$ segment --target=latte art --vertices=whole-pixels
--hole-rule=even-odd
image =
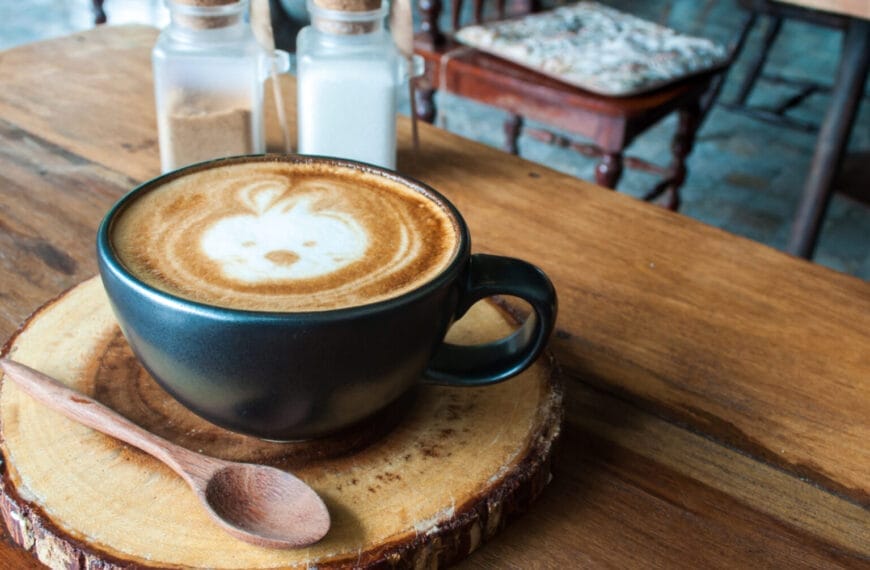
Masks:
[[[112,230],[113,245],[126,268],[146,283],[176,295],[212,305],[263,311],[310,311],[356,306],[398,296],[434,278],[455,257],[459,232],[450,216],[439,204],[403,184],[347,167],[273,162],[228,165],[189,173],[143,194],[123,211]]]
[[[223,218],[205,231],[200,244],[203,251],[209,258],[219,264],[224,277],[250,283],[311,278],[332,273],[351,263],[362,260],[368,245],[367,232],[350,214],[335,210],[315,210],[316,193],[278,199],[283,189],[278,186],[261,189],[259,200],[255,200],[254,212]],[[243,198],[260,190],[255,184],[243,189]]]

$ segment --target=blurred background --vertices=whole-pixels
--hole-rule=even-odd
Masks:
[[[783,250],[815,147],[817,132],[764,122],[732,108],[739,86],[754,56],[760,50],[769,21],[761,18],[752,30],[743,51],[730,72],[716,106],[700,130],[688,163],[689,173],[682,191],[681,213],[717,227]],[[864,95],[835,187],[837,191],[828,210],[814,260],[836,270],[870,280],[870,95],[865,85]],[[761,77],[748,101],[752,105],[773,108],[795,98],[801,88],[775,80],[779,76],[830,86],[834,79],[842,41],[842,31],[787,19],[770,51],[765,71],[771,78]],[[0,0],[0,50],[94,27],[94,10],[91,0]],[[686,33],[706,37],[726,45],[733,41],[744,16],[737,0],[604,0],[606,4]],[[506,113],[443,93],[438,93],[439,125],[462,136],[501,148]],[[595,159],[523,136],[518,142],[521,157],[588,180],[594,180]],[[144,24],[160,27],[168,23],[168,14],[161,0],[105,0],[104,7],[109,25]],[[663,164],[668,162],[676,118],[672,116],[635,140],[628,153]],[[304,4],[297,0],[273,0],[273,7],[283,24],[276,30],[279,46],[292,49],[295,33],[305,22]],[[804,98],[785,114],[796,122],[820,124],[827,107],[829,95],[823,88]],[[650,187],[653,177],[627,168],[619,187],[620,191],[637,197]]]

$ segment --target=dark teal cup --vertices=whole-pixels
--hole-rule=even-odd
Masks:
[[[480,386],[505,380],[527,368],[541,352],[553,328],[556,316],[556,294],[547,276],[531,264],[512,258],[470,253],[470,236],[461,215],[448,200],[426,185],[396,173],[363,164],[327,158],[281,156],[254,156],[225,159],[191,166],[144,183],[127,194],[106,214],[97,236],[97,253],[101,278],[122,331],[140,362],[165,390],[186,407],[212,423],[231,430],[270,440],[295,440],[321,437],[352,427],[386,409],[422,383],[456,386]],[[439,203],[455,220],[460,242],[454,257],[438,275],[407,293],[367,305],[316,312],[260,312],[213,306],[183,298],[145,284],[125,267],[112,244],[113,223],[126,207],[146,193],[185,173],[243,162],[269,160],[318,162],[357,169],[395,180]],[[522,298],[532,307],[531,316],[514,333],[499,341],[475,346],[459,346],[443,342],[447,329],[477,301],[497,294]]]

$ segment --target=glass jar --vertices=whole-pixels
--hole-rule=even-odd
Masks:
[[[283,72],[290,66],[285,52],[269,53],[258,44],[244,16],[248,0],[167,0],[172,22],[160,35],[152,53],[161,161],[161,169],[165,172],[196,162],[226,156],[265,152],[265,139],[263,121],[263,82],[272,69]]]
[[[312,24],[301,30],[297,40],[297,90],[299,153],[321,155],[356,160],[392,169],[396,162],[396,108],[399,89],[407,78],[406,66],[384,25],[388,7],[379,0],[307,0]]]

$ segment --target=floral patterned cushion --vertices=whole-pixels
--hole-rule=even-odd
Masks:
[[[678,79],[722,65],[727,59],[726,49],[709,40],[679,34],[670,29],[594,2],[581,2],[550,11],[502,21],[462,28],[454,36],[462,43],[514,62],[583,89],[609,96],[625,96],[650,90]]]

